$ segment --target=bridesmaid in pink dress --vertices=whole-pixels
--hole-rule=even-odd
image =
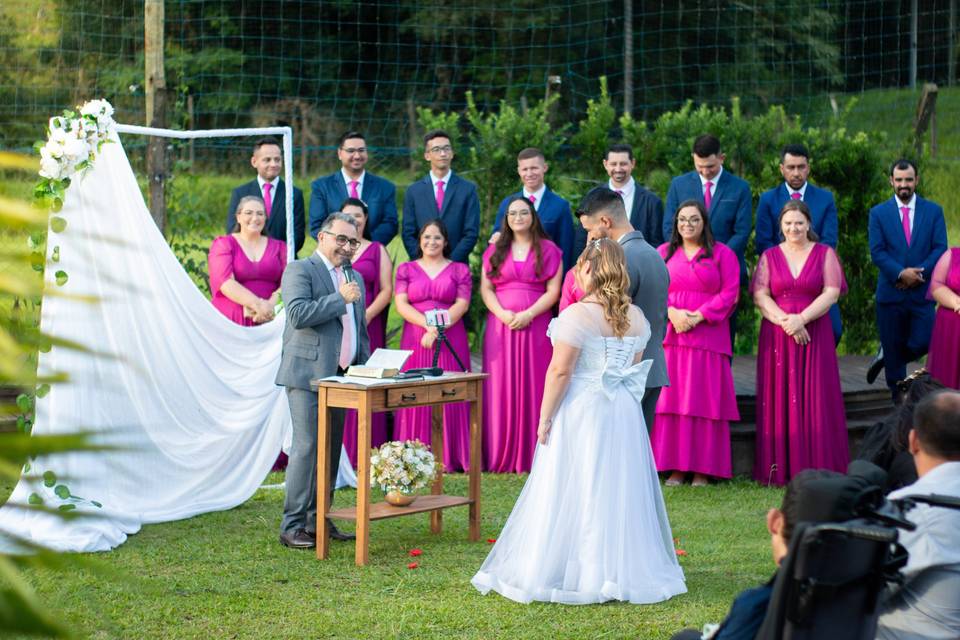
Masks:
[[[362,278],[365,288],[366,316],[371,352],[386,345],[386,322],[389,303],[393,293],[393,264],[383,245],[370,239],[366,224],[368,220],[368,207],[361,199],[347,198],[340,207],[341,212],[353,217],[357,222],[361,243],[354,255],[352,268]],[[357,415],[355,410],[347,409],[345,416],[343,442],[351,463],[355,468],[357,463]],[[373,413],[371,429],[371,445],[376,448],[387,441],[387,413]]]
[[[944,253],[934,268],[928,293],[928,297],[939,304],[936,314],[927,363],[927,369],[932,376],[947,386],[956,389],[960,389],[960,247],[954,247]]]
[[[224,315],[237,324],[248,326],[273,320],[275,306],[279,298],[280,280],[286,265],[286,243],[261,234],[267,220],[263,200],[255,196],[248,196],[241,199],[235,212],[237,223],[232,233],[215,239],[208,253],[208,268],[213,305]]]
[[[681,204],[676,213],[671,240],[657,248],[671,275],[668,296],[668,323],[664,349],[668,373],[674,384],[664,387],[658,400],[651,440],[658,471],[673,471],[666,484],[672,486],[682,484],[688,472],[693,472],[693,486],[708,485],[708,477],[730,478],[732,474],[729,422],[739,420],[730,359],[732,355],[729,325],[729,319],[737,304],[740,286],[738,258],[732,250],[714,240],[705,208],[699,201],[690,200]]]
[[[526,472],[530,470],[537,439],[537,428],[546,372],[552,353],[551,343],[546,333],[551,317],[551,310],[559,298],[562,275],[562,251],[548,240],[533,206],[526,198],[517,195],[508,202],[505,226],[499,238],[484,251],[481,275],[481,293],[488,310],[483,349],[483,370],[491,375],[484,381],[483,441],[485,469],[495,472]]]
[[[557,311],[561,312],[566,308],[574,303],[579,301],[584,295],[583,291],[579,287],[576,282],[575,273],[575,265],[566,274],[562,282],[560,299]]]
[[[846,289],[842,268],[832,248],[816,242],[817,236],[812,232],[809,208],[800,200],[790,200],[780,212],[780,228],[786,241],[763,252],[750,287],[762,315],[757,361],[757,402],[755,480],[764,484],[784,485],[802,469],[817,468],[845,472],[849,460],[846,422],[835,347],[828,311]]]
[[[400,348],[414,351],[404,369],[428,367],[432,365],[434,348],[438,333],[436,327],[426,327],[425,312],[434,309],[447,309],[450,315],[450,326],[446,327],[445,333],[457,355],[469,372],[470,364],[470,353],[466,328],[462,320],[469,306],[472,289],[472,276],[468,265],[449,260],[451,249],[446,228],[441,220],[428,221],[420,230],[419,239],[420,255],[417,259],[400,265],[396,276],[395,303],[397,312],[405,319]],[[444,444],[443,463],[446,471],[469,470],[469,405],[465,403],[444,404],[443,431]],[[428,406],[396,410],[395,439],[400,440],[418,439],[425,443],[431,443],[431,410]],[[462,371],[446,345],[441,345],[439,366],[446,371]]]

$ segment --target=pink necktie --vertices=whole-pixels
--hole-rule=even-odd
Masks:
[[[351,326],[349,313],[346,313],[341,316],[341,321],[343,329],[342,334],[342,338],[338,363],[341,369],[346,369],[353,361],[352,343],[353,333],[353,327]],[[335,271],[337,279],[338,287],[343,285],[346,281],[342,267],[336,267]]]
[[[357,187],[358,187],[359,183],[358,181],[350,181],[350,197],[356,199],[360,199]]]
[[[704,186],[705,186],[704,193],[704,202],[706,210],[709,212],[711,207],[712,199],[711,189],[713,185],[712,181],[707,181]]]
[[[801,196],[800,192],[795,192],[791,194],[791,198],[794,200],[801,200],[802,196]]]
[[[536,197],[536,196],[531,194],[528,198],[531,204],[535,206],[537,198]]]
[[[622,197],[623,195],[623,191],[618,189],[614,191]]]
[[[911,244],[910,214],[910,207],[901,207],[900,210],[902,214],[902,222],[903,230],[906,242],[908,246]]]
[[[264,200],[266,217],[269,218],[272,208],[272,201],[271,190],[273,186],[271,183],[264,183],[263,188],[263,198]]]
[[[444,181],[438,181],[437,186],[436,201],[438,212],[442,212],[442,210],[444,199]]]

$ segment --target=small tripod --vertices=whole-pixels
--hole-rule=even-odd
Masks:
[[[438,337],[435,342],[432,362],[432,366],[423,368],[407,370],[406,374],[418,374],[426,376],[439,376],[443,374],[443,370],[439,365],[439,360],[442,347],[445,345],[459,366],[462,371],[466,372],[467,370],[445,333],[445,325],[441,324],[437,324]]]

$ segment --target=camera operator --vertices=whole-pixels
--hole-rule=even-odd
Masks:
[[[906,512],[906,518],[917,525],[914,531],[901,530],[899,541],[909,553],[909,559],[902,572],[905,577],[904,585],[890,593],[882,606],[877,638],[883,640],[960,638],[960,511],[921,504]],[[944,389],[927,396],[915,408],[913,426],[909,434],[909,450],[913,457],[919,478],[916,482],[890,494],[891,499],[933,494],[960,497],[960,392]]]

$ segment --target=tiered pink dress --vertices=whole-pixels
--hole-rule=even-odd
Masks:
[[[529,326],[521,330],[512,330],[490,312],[487,317],[483,351],[483,370],[490,375],[484,382],[483,440],[485,469],[494,472],[526,472],[530,470],[536,442],[536,436],[546,371],[552,356],[552,346],[546,333],[552,314],[548,311],[534,318]],[[491,279],[499,304],[509,311],[521,311],[527,309],[546,292],[548,282],[562,266],[562,251],[553,243],[544,239],[541,246],[542,264],[537,273],[535,252],[531,250],[524,261],[518,262],[508,253],[497,277]],[[496,248],[492,245],[484,252],[482,267],[487,274],[490,270],[490,258]]]
[[[947,386],[956,389],[960,389],[960,313],[939,305],[936,314],[927,363],[927,369],[932,376]],[[933,292],[942,287],[946,287],[960,296],[960,247],[954,247],[944,253],[938,261],[934,269],[927,298],[932,299]]]
[[[362,277],[365,290],[365,300],[368,305],[380,292],[380,273],[382,253],[382,245],[374,240],[352,263],[353,270]],[[357,415],[355,410],[347,409],[345,417],[343,442],[352,466],[357,467]],[[378,348],[383,348],[386,343],[386,322],[388,307],[368,323],[369,340],[371,353]],[[387,440],[386,413],[374,413],[372,418],[371,433],[371,447],[378,447]]]
[[[667,306],[703,313],[704,321],[691,331],[678,334],[669,322],[664,343],[664,351],[667,369],[672,384],[662,389],[657,405],[651,440],[658,470],[693,472],[728,479],[732,474],[729,422],[739,420],[730,360],[731,350],[729,319],[736,307],[739,294],[739,263],[736,254],[722,243],[715,243],[712,257],[707,258],[702,248],[689,260],[681,247],[667,261],[668,243],[657,248],[665,260],[670,276]]]
[[[248,326],[254,325],[252,319],[243,317],[243,306],[229,299],[220,291],[220,287],[232,276],[234,280],[261,298],[267,299],[279,288],[282,275],[286,265],[286,243],[269,237],[267,247],[260,261],[250,261],[233,235],[219,236],[213,241],[208,254],[208,268],[213,305],[224,315],[237,324]]]
[[[400,265],[396,275],[395,294],[406,293],[410,304],[421,313],[433,309],[448,309],[458,300],[471,300],[472,278],[468,265],[453,261],[432,279],[414,260]],[[446,471],[468,470],[469,466],[469,403],[451,403],[443,406],[443,436],[444,440],[443,463]],[[395,440],[419,440],[427,444],[431,443],[431,407],[417,407],[396,410]],[[399,348],[413,351],[404,369],[431,367],[434,348],[426,349],[419,344],[425,329],[405,321]],[[446,335],[463,364],[470,370],[470,352],[466,329],[462,319],[445,330]],[[442,346],[438,365],[446,371],[461,371],[448,347]]]
[[[784,485],[797,473],[810,467],[845,472],[849,459],[846,423],[835,345],[829,313],[805,325],[811,341],[805,345],[799,345],[779,327],[764,319],[761,324],[757,361],[757,386],[756,456],[753,475],[757,482]],[[816,244],[810,253],[798,277],[792,277],[785,255],[779,245],[767,250],[760,258],[751,286],[751,293],[766,289],[781,309],[788,313],[800,313],[828,286],[837,287],[845,294],[846,285],[841,265],[833,249],[823,244]]]

